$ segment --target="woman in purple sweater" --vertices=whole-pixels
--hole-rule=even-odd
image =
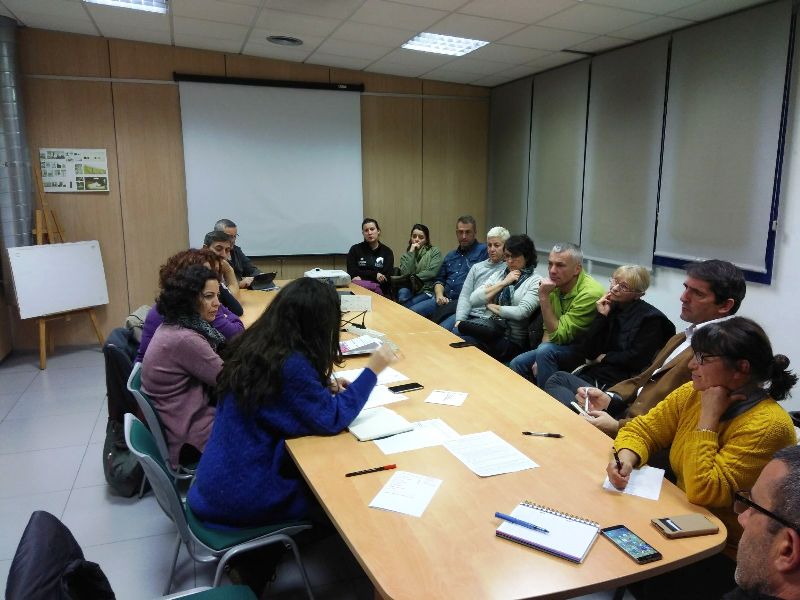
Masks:
[[[211,251],[207,249],[188,249],[171,256],[159,271],[159,285],[162,290],[166,280],[192,265],[204,265],[217,272],[221,281],[221,266],[218,257]],[[239,310],[229,308],[226,304],[225,290],[221,288],[220,304],[212,324],[227,340],[244,331],[244,325],[237,315],[242,315],[241,305],[227,291],[227,303],[235,303]],[[142,330],[142,336],[135,362],[142,362],[144,356],[151,339],[155,331],[164,320],[163,316],[158,312],[157,306],[153,306],[147,314]]]
[[[203,265],[193,265],[167,278],[156,305],[164,320],[155,332],[142,362],[142,390],[150,396],[164,427],[170,461],[173,466],[197,459],[202,452],[208,439],[214,419],[215,409],[209,403],[207,389],[215,384],[223,362],[215,350],[224,340],[222,334],[211,326],[219,306],[219,282],[215,272]]]
[[[217,383],[218,406],[214,428],[198,467],[195,481],[188,494],[188,504],[197,517],[209,526],[250,527],[296,519],[312,518],[321,512],[286,450],[286,439],[309,435],[334,435],[345,429],[363,408],[376,382],[377,375],[397,358],[385,344],[372,355],[366,367],[354,382],[342,386],[331,378],[333,366],[342,362],[339,346],[340,298],[333,287],[309,278],[301,278],[290,283],[281,290],[263,315],[241,335],[232,340],[224,353],[225,363]]]

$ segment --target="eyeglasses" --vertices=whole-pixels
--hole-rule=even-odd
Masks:
[[[611,289],[618,287],[621,292],[626,293],[630,292],[635,293],[640,293],[640,291],[632,288],[628,286],[628,284],[623,281],[620,281],[612,277],[609,280]]]
[[[750,492],[741,490],[734,493],[734,500],[733,509],[736,514],[741,514],[751,508],[771,518],[784,526],[794,530],[800,533],[800,526],[796,525],[785,519],[762,507],[750,499]]]
[[[704,365],[707,361],[708,358],[722,357],[723,355],[704,354],[698,351],[699,352],[694,352],[694,358],[695,362],[699,365]]]

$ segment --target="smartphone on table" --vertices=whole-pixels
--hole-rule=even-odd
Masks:
[[[617,525],[601,529],[601,534],[626,554],[633,560],[639,564],[644,564],[662,559],[662,554],[634,533],[624,525]]]
[[[410,383],[391,386],[387,386],[390,392],[397,394],[423,389],[423,387],[420,383],[412,382]]]

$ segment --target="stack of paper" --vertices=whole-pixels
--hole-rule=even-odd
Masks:
[[[340,341],[339,345],[343,356],[350,356],[370,354],[382,345],[381,341],[378,339],[367,335],[363,335],[349,340]]]

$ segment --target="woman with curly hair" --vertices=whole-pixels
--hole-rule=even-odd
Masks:
[[[171,256],[159,271],[159,288],[163,289],[166,281],[178,272],[192,265],[203,265],[209,267],[221,277],[221,260],[209,249],[188,249]],[[244,330],[244,326],[239,317],[243,312],[237,300],[220,285],[220,304],[212,324],[227,340],[240,333]],[[143,325],[141,339],[135,362],[142,362],[145,353],[152,337],[156,330],[164,320],[163,316],[159,313],[156,304],[148,312]],[[232,310],[229,306],[235,306]]]
[[[222,366],[222,361],[216,350],[225,337],[211,325],[219,308],[219,283],[216,272],[202,265],[193,265],[167,278],[155,305],[164,320],[153,336],[142,363],[142,388],[151,398],[164,426],[170,461],[173,466],[195,460],[203,450],[208,439],[214,419],[215,409],[209,403],[207,388],[214,385]]]

